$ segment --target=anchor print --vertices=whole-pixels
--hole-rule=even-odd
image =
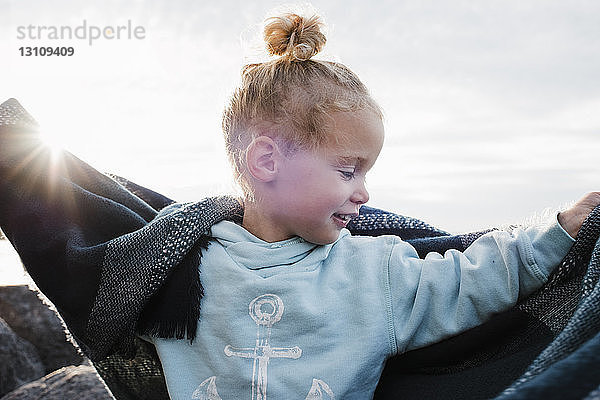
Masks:
[[[335,399],[334,394],[328,385],[324,381],[317,379],[313,378],[313,382],[310,390],[307,396],[306,396],[305,400],[316,400],[331,399],[331,400]]]
[[[284,311],[283,301],[276,294],[264,294],[253,299],[249,305],[249,314],[257,325],[257,334],[254,348],[238,348],[228,345],[224,348],[224,353],[229,357],[237,357],[253,359],[252,384],[252,400],[267,400],[267,371],[270,360],[274,358],[284,358],[297,359],[301,357],[302,351],[298,346],[290,347],[271,347],[270,343],[272,326],[281,319]],[[217,391],[216,382],[216,376],[212,376],[201,383],[193,393],[192,399],[207,400],[222,400]],[[335,399],[333,392],[323,380],[313,379],[311,388],[305,400]]]
[[[217,391],[215,380],[216,380],[216,376],[212,376],[201,383],[193,393],[191,398],[194,400],[222,400]]]
[[[271,294],[265,294],[252,300],[249,305],[249,314],[258,326],[257,333],[256,343],[254,348],[237,348],[227,345],[224,350],[225,354],[230,357],[234,356],[253,359],[252,396],[252,400],[266,400],[267,396],[267,368],[271,358],[286,358],[297,359],[302,355],[302,350],[297,346],[289,348],[275,348],[270,346],[271,327],[280,320],[284,310],[284,305],[282,300],[278,296]]]

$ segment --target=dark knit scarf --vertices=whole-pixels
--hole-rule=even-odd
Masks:
[[[52,301],[81,349],[93,362],[115,396],[120,399],[166,399],[164,380],[154,348],[135,337],[136,333],[191,340],[195,337],[202,289],[197,267],[203,250],[209,243],[209,228],[221,219],[240,220],[242,213],[241,205],[232,197],[220,197],[160,210],[173,202],[164,196],[120,178],[101,174],[66,151],[58,158],[49,153],[39,140],[36,123],[15,100],[11,99],[0,106],[0,225],[40,290]],[[547,285],[515,308],[468,332],[429,347],[389,359],[375,398],[490,398],[504,391],[502,398],[548,398],[584,398],[600,385],[598,262],[600,250],[595,248],[600,224],[597,209],[585,224],[574,247]],[[395,234],[414,245],[421,256],[431,251],[443,252],[451,248],[463,250],[484,232],[451,236],[418,220],[363,206],[359,217],[348,226],[353,234],[364,235]]]

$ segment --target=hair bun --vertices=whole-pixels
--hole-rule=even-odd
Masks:
[[[264,31],[264,37],[269,54],[285,57],[292,61],[306,61],[321,51],[327,40],[321,30],[324,25],[318,15],[314,15],[310,17],[306,18],[293,13],[284,14],[284,15],[267,19]]]

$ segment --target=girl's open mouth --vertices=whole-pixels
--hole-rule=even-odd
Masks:
[[[337,213],[332,215],[333,218],[339,226],[345,227],[355,215],[356,214],[339,214]]]

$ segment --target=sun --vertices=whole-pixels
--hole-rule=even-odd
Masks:
[[[50,153],[51,160],[57,160],[62,152],[65,150],[64,140],[61,136],[49,134],[45,132],[40,133],[40,137],[42,144]]]

